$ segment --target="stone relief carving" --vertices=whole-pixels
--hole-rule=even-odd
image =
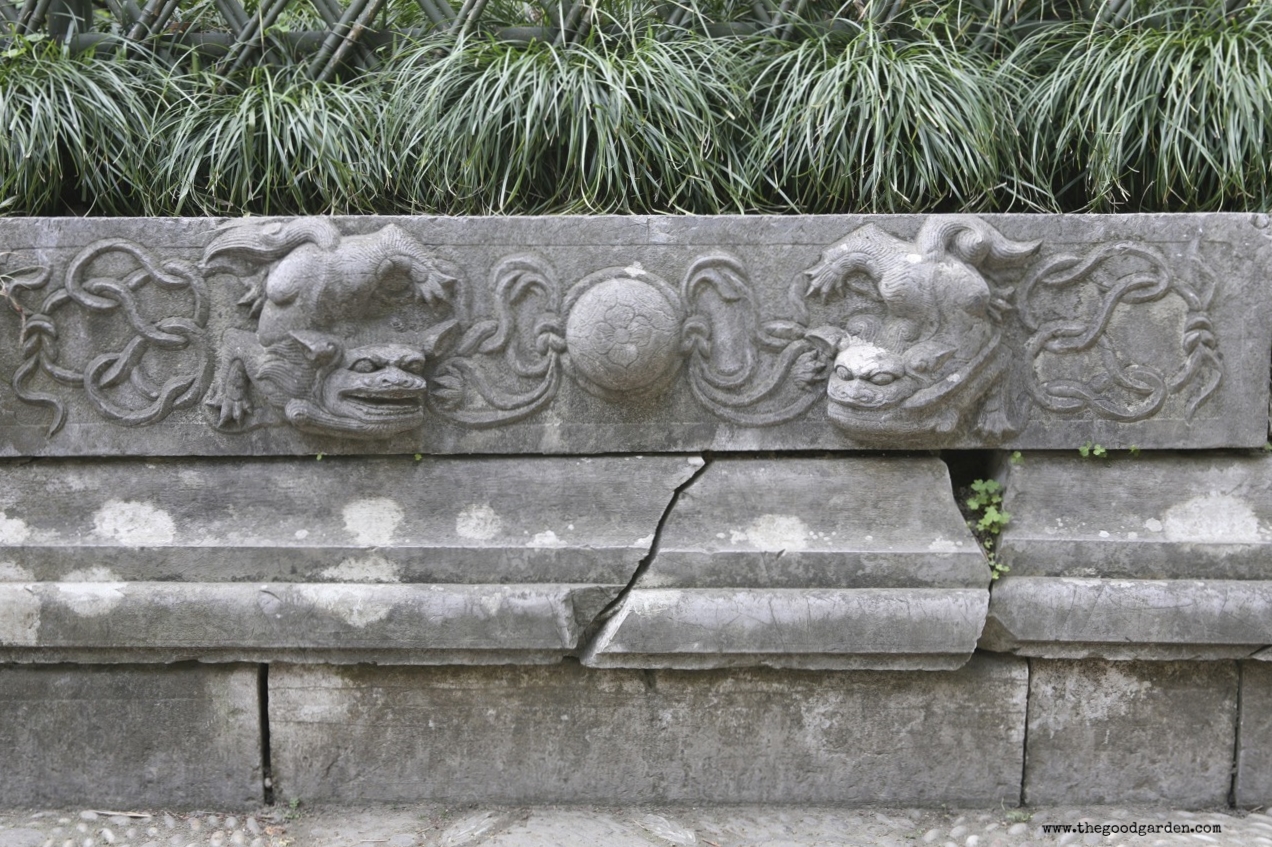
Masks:
[[[59,395],[34,386],[41,375],[58,384],[81,389],[92,406],[106,419],[125,426],[141,426],[165,419],[173,410],[193,406],[206,391],[211,373],[211,360],[205,335],[209,308],[203,274],[188,262],[158,259],[145,248],[125,239],[102,239],[88,246],[71,260],[60,286],[49,292],[37,308],[27,309],[20,304],[20,294],[44,289],[52,275],[44,267],[13,281],[4,292],[22,319],[20,334],[23,358],[11,381],[16,394],[24,403],[50,408],[54,414],[47,433],[52,437],[66,424],[66,404]],[[91,357],[86,361],[67,361],[65,339],[87,339]]]
[[[209,272],[232,271],[246,281],[247,290],[240,302],[258,320],[255,332],[230,328],[222,338],[220,369],[205,403],[215,427],[229,431],[242,431],[284,420],[301,431],[355,438],[383,438],[422,427],[432,359],[460,327],[455,316],[459,271],[433,255],[394,224],[367,235],[344,236],[326,219],[306,218],[285,223],[235,224],[216,236],[205,251],[204,264]],[[404,334],[403,314],[422,332]]]
[[[1040,243],[1011,241],[976,217],[928,218],[912,244],[903,241],[868,223],[822,253],[821,261],[806,271],[808,296],[848,298],[853,304],[844,324],[811,328],[807,337],[820,343],[830,362],[827,387],[829,420],[858,439],[897,442],[950,435],[968,420],[979,435],[994,442],[1017,431],[1021,423],[1014,412],[1008,376],[1010,353],[1003,344],[1003,318],[1010,309],[1011,288],[987,271],[1021,267],[1037,252]]]
[[[1035,371],[1028,385],[1034,404],[1057,413],[1089,413],[1104,419],[1125,422],[1144,420],[1160,412],[1171,396],[1185,395],[1185,415],[1188,419],[1217,389],[1223,377],[1222,358],[1208,312],[1216,290],[1215,281],[1197,257],[1199,245],[1194,241],[1187,253],[1172,263],[1153,246],[1126,242],[1099,245],[1084,256],[1060,255],[1041,263],[1022,280],[1017,295],[1019,321],[1031,332],[1024,349]],[[1131,307],[1146,308],[1158,303],[1153,321],[1137,316]],[[1062,357],[1083,363],[1076,373],[1054,363]],[[1167,355],[1173,346],[1178,356]],[[1134,333],[1124,331],[1131,322]]]
[[[993,445],[1020,431],[1036,413],[1133,423],[1161,414],[1188,419],[1219,389],[1224,367],[1209,312],[1218,288],[1194,243],[1172,257],[1149,243],[1100,244],[1083,253],[1043,252],[1041,242],[1012,240],[978,217],[929,217],[910,241],[872,222],[852,230],[791,279],[781,302],[773,303],[771,280],[758,286],[742,258],[716,249],[691,258],[677,287],[633,261],[587,273],[567,284],[549,259],[537,253],[512,254],[494,262],[482,299],[457,266],[394,223],[349,236],[327,218],[234,222],[215,231],[198,264],[161,258],[123,238],[97,241],[74,256],[37,308],[27,303],[54,278],[50,267],[0,275],[7,302],[21,315],[22,360],[12,379],[21,402],[52,410],[51,435],[64,425],[68,411],[58,385],[78,388],[101,417],[129,427],[153,423],[200,402],[212,427],[229,435],[274,425],[320,435],[373,440],[422,431],[431,419],[477,429],[511,425],[548,409],[568,383],[616,409],[640,407],[641,414],[691,398],[713,417],[744,427],[769,427],[800,419],[822,404],[830,425],[856,443],[896,446],[945,443],[962,438]],[[209,283],[242,285],[237,325],[221,331],[214,354],[209,336]]]

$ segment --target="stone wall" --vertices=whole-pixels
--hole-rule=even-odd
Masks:
[[[0,743],[18,765],[0,770],[0,796],[22,803],[246,804],[274,795],[312,800],[583,801],[969,804],[1095,802],[1263,805],[1271,800],[1272,458],[1268,453],[1272,305],[1266,220],[1243,215],[1002,217],[0,220],[8,331],[0,335],[0,462]],[[1000,518],[977,527],[966,502],[977,479],[1001,485]]]

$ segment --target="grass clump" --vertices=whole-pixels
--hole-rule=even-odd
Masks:
[[[400,201],[404,210],[458,214],[564,212],[615,213],[741,211],[749,202],[748,187],[739,180],[742,144],[751,111],[745,97],[744,64],[733,42],[686,34],[664,41],[651,29],[631,21],[597,29],[581,43],[510,45],[485,37],[440,38],[425,42],[391,66],[382,143],[397,155],[391,168],[401,181]]]
[[[1272,161],[1267,154],[1272,138],[1272,15],[1267,4],[1255,4],[1225,16],[1222,7],[1158,9],[1118,26],[1097,21],[1047,29],[1024,41],[1012,60],[1033,78],[1020,110],[1026,145],[1025,163],[1033,168],[1036,182],[1048,186],[1062,208],[1102,211],[1187,211],[1267,209],[1270,198]]]
[[[988,55],[959,48],[936,34],[921,34],[912,39],[897,38],[872,23],[812,37],[780,50],[759,68],[751,91],[760,117],[748,168],[751,179],[766,186],[769,201],[779,210],[809,212],[893,212],[948,209],[970,210],[992,206],[1014,151],[1012,135],[1002,131],[1008,102]]]
[[[45,214],[72,208],[81,213],[126,214],[135,209],[148,184],[147,164],[136,155],[151,135],[154,106],[164,82],[161,66],[144,59],[106,58],[90,53],[73,55],[60,44],[35,36],[11,38],[0,55],[0,125],[6,140],[0,147],[0,213]],[[110,44],[102,44],[97,53],[108,52]]]
[[[331,83],[312,81],[299,66],[276,68],[261,66],[240,77],[228,78],[209,72],[195,72],[177,79],[180,95],[156,126],[154,157],[158,163],[146,195],[146,214],[277,214],[356,213],[376,210],[376,198],[385,193],[387,174],[374,133],[379,118],[380,94],[374,85],[366,81]]]

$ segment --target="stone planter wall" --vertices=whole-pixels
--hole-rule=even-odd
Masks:
[[[1267,455],[1272,306],[1267,219],[1242,215],[841,217],[0,221],[7,316],[0,340],[0,549],[0,742],[18,764],[0,770],[0,795],[17,803],[252,804],[266,798],[515,802],[1067,803],[1267,804],[1272,790],[1272,456]],[[998,478],[1011,519],[988,562],[959,505],[973,478]]]

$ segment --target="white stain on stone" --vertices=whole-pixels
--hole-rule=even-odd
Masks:
[[[392,543],[394,533],[405,516],[403,511],[397,502],[389,498],[380,497],[357,500],[348,503],[343,510],[343,517],[346,529],[356,540],[358,544],[366,546],[384,546]]]
[[[307,538],[309,534],[309,531],[305,529],[301,529],[294,532],[294,537],[299,540],[303,540]]]
[[[552,548],[565,546],[566,542],[557,537],[554,531],[550,530],[545,531],[537,534],[524,546],[532,548]]]
[[[366,590],[353,586],[332,585],[308,586],[305,593],[311,596],[316,606],[337,616],[350,625],[360,629],[387,618],[392,606],[382,600],[378,600]]]
[[[0,645],[31,646],[38,644],[38,632],[40,624],[41,600],[28,586],[9,585],[0,590]]]
[[[35,580],[33,572],[12,562],[6,561],[0,561],[0,583],[9,582],[31,582]]]
[[[1098,537],[1103,538],[1110,538],[1110,534],[1107,530],[1102,530],[1098,532]]]
[[[1261,539],[1258,519],[1248,503],[1237,497],[1212,491],[1208,494],[1196,497],[1172,507],[1164,514],[1162,523],[1167,540],[1221,543],[1258,543]]]
[[[939,537],[928,545],[928,550],[934,552],[943,552],[950,553],[958,551],[959,545],[954,541]]]
[[[175,523],[168,513],[152,504],[144,502],[109,500],[94,515],[94,533],[128,546],[151,546],[171,544],[175,536]]]
[[[377,553],[362,557],[352,557],[345,559],[337,565],[320,572],[324,578],[351,583],[400,583],[400,576],[396,565]]]
[[[1163,525],[1161,521],[1156,519],[1149,519],[1144,522],[1145,528],[1152,532],[1163,532]]]
[[[787,551],[804,550],[807,546],[809,529],[800,517],[789,515],[767,514],[761,516],[741,532],[733,532],[734,543],[744,540],[757,549],[767,551]]]
[[[5,512],[0,511],[0,545],[18,545],[25,541],[30,535],[30,529],[24,521],[18,518],[8,518]]]
[[[471,540],[484,541],[497,537],[502,532],[502,519],[487,503],[469,505],[460,512],[456,520],[456,532],[460,537]]]
[[[653,544],[655,537],[654,533],[638,539],[630,546],[638,548],[648,548]]]
[[[107,614],[124,599],[123,582],[116,574],[104,567],[97,566],[87,569],[74,571],[67,574],[57,584],[59,600],[70,608],[76,614],[87,617],[94,617]]]

